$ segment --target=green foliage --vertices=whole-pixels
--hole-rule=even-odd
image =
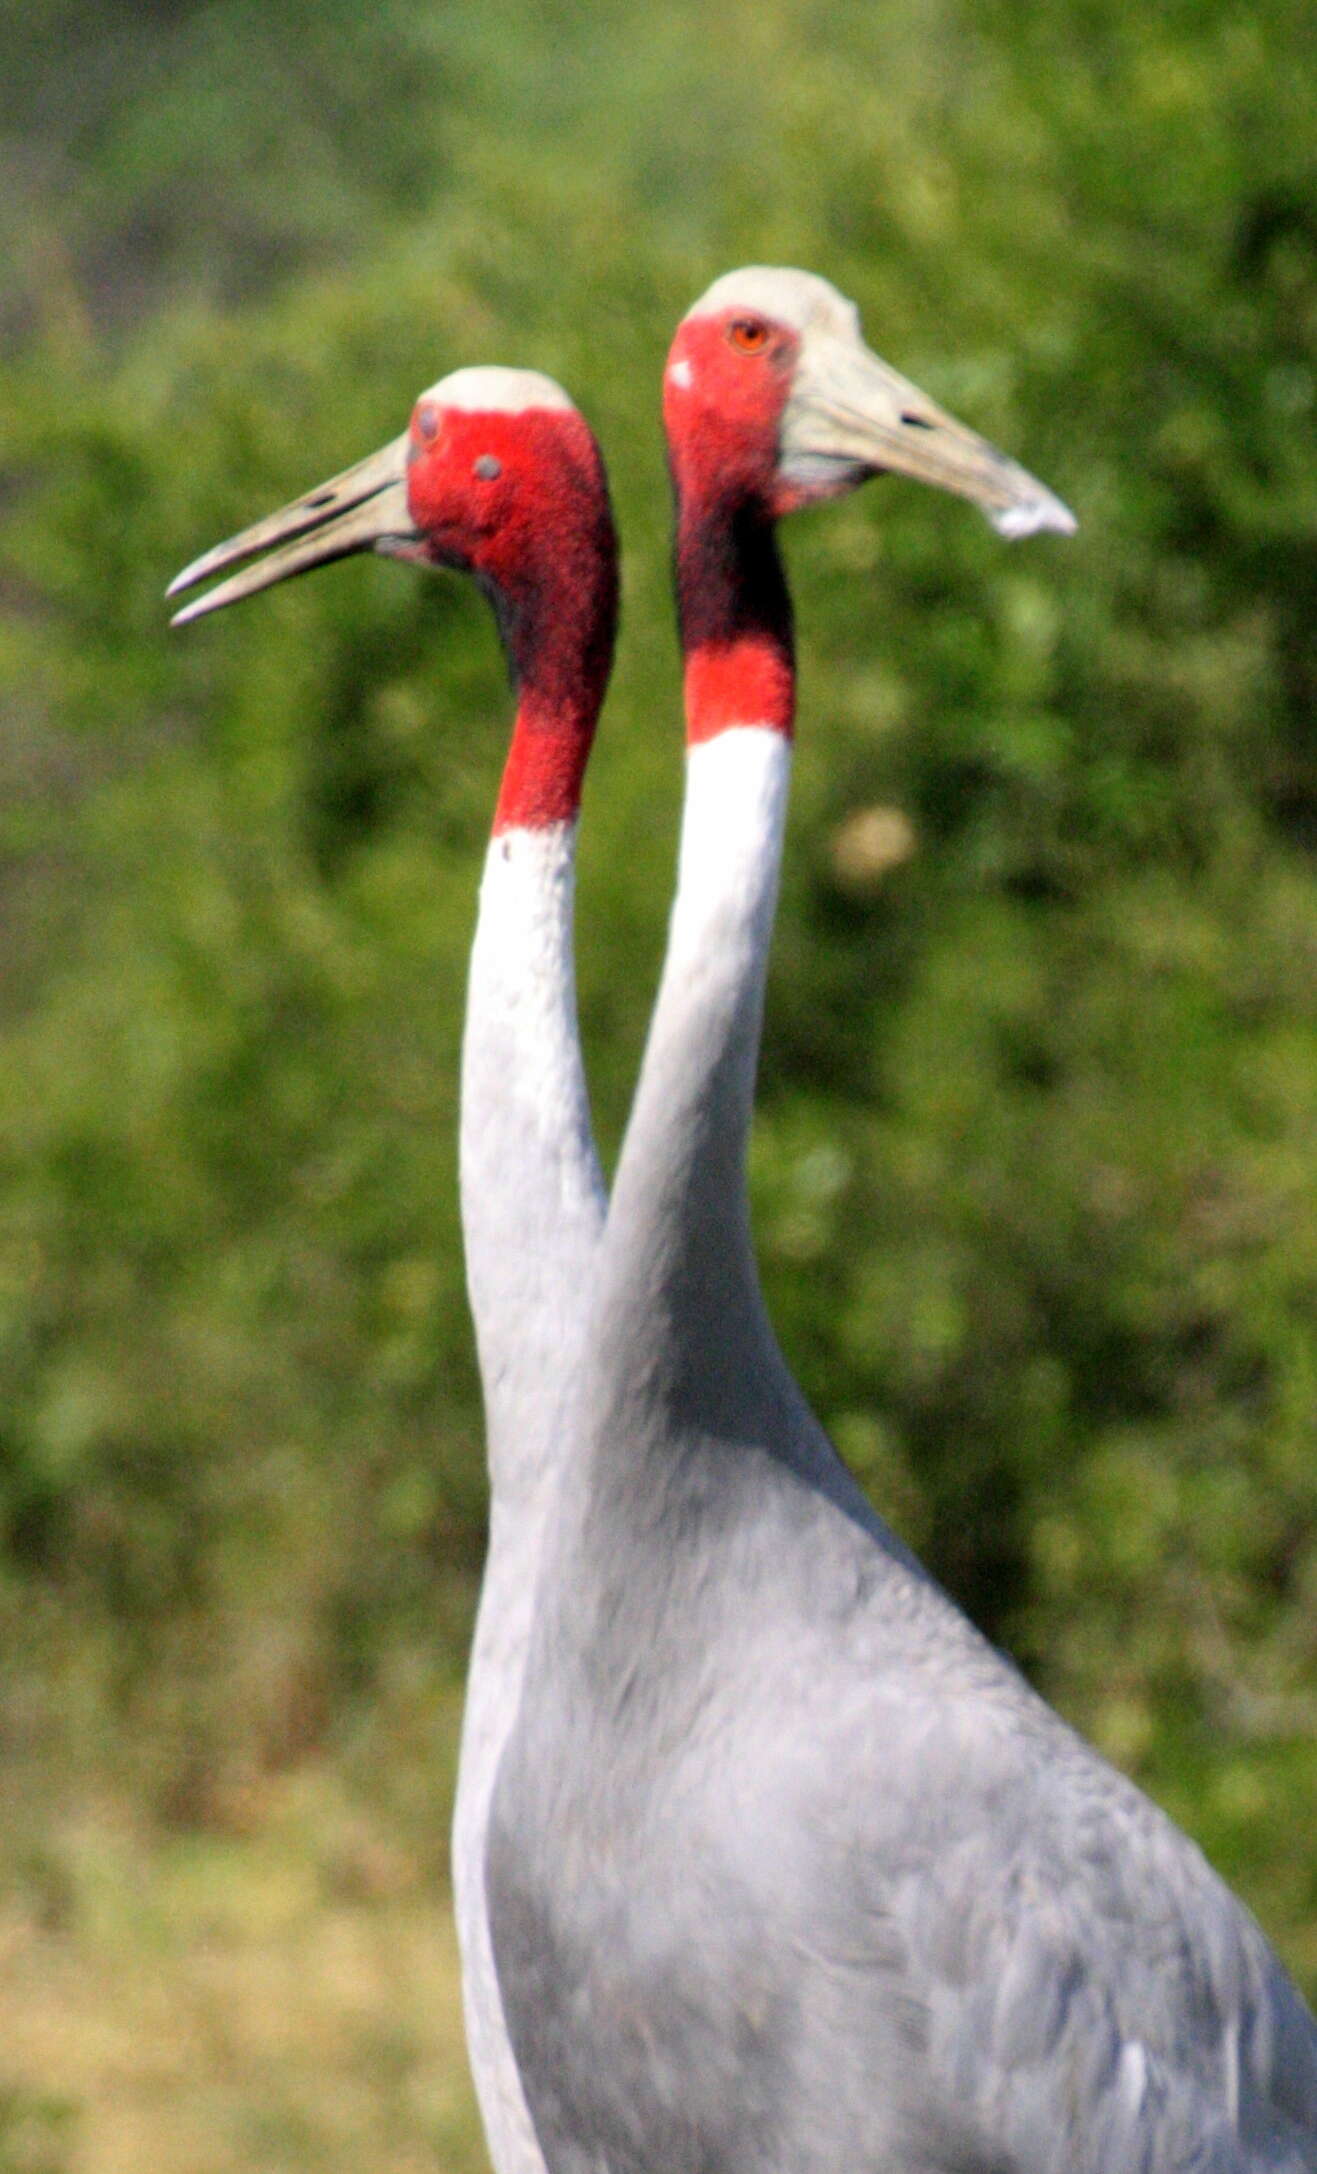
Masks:
[[[1317,1981],[1317,1803],[1317,1457],[1317,953],[1310,856],[1317,835],[1314,90],[1298,8],[1061,1],[1024,13],[993,0],[762,0],[708,9],[240,5],[159,9],[10,1],[0,139],[3,359],[0,1077],[0,1719],[51,1776],[112,1771],[178,1821],[206,1820],[240,1780],[351,1737],[364,1711],[406,1716],[417,1676],[459,1665],[482,1532],[481,1430],[457,1239],[453,1136],[464,953],[509,704],[493,632],[474,594],[385,564],[338,568],[181,637],[166,633],[159,591],[185,558],[395,433],[419,387],[468,360],[535,364],[564,378],[605,443],[625,542],[624,646],[585,810],[580,994],[603,1139],[619,1138],[662,940],[681,767],[656,385],[670,326],[709,278],[741,260],[804,262],[857,296],[876,347],[1052,483],[1082,516],[1078,538],[1006,548],[964,509],[888,482],[790,532],[803,662],[798,787],[769,1015],[753,1182],[770,1304],[810,1395],[884,1507],[1062,1707],[1163,1795],[1249,1891],[1295,1964]]]

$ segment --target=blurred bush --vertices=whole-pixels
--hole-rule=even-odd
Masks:
[[[609,454],[626,551],[623,651],[587,800],[580,907],[582,1011],[604,1142],[618,1140],[663,937],[681,767],[656,385],[670,326],[711,277],[741,260],[804,262],[855,294],[877,348],[1050,481],[1082,516],[1078,538],[1007,549],[963,508],[889,482],[791,529],[802,655],[800,763],[753,1164],[759,1240],[775,1318],[812,1399],[886,1511],[1067,1712],[1168,1801],[1248,1891],[1310,1986],[1317,1978],[1317,1459],[1317,930],[1310,858],[1317,833],[1315,84],[1290,0],[1129,10],[1112,1],[756,0],[719,9],[297,5],[7,4],[0,112],[0,688],[0,1173],[0,1731],[39,1795],[94,1775],[179,1823],[219,1821],[260,1775],[369,1736],[416,1751],[415,1716],[460,1665],[482,1541],[481,1431],[456,1232],[454,1100],[464,958],[509,704],[485,608],[461,584],[359,562],[172,637],[159,592],[185,558],[397,432],[418,389],[460,362],[532,363],[564,378]]]

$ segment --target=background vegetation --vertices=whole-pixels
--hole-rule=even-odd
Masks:
[[[456,2015],[444,1861],[452,1745],[483,1524],[480,1423],[457,1240],[453,1128],[465,948],[509,707],[491,624],[467,588],[374,562],[333,570],[184,636],[167,634],[160,590],[185,558],[394,434],[419,388],[465,361],[532,363],[563,377],[608,450],[626,548],[624,647],[587,800],[580,907],[584,1025],[603,1141],[618,1140],[663,938],[681,777],[657,382],[672,324],[714,274],[744,260],[805,263],[856,295],[876,347],[1046,478],[1082,515],[1077,539],[1004,548],[965,508],[889,483],[791,529],[802,651],[800,759],[754,1156],[758,1237],[775,1317],[811,1397],[884,1508],[1059,1706],[1170,1807],[1248,1897],[1310,1994],[1317,1986],[1317,913],[1317,649],[1317,206],[1311,37],[1297,0],[1183,0],[1135,11],[1119,0],[672,0],[665,6],[329,0],[4,0],[0,111],[0,1359],[0,2169],[477,2167]]]

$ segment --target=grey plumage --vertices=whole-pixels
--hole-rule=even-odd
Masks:
[[[609,1213],[578,1388],[562,1410],[565,1475],[553,1510],[519,1713],[497,1779],[486,1869],[496,1963],[521,2079],[550,2174],[1244,2174],[1317,2170],[1317,2029],[1254,1922],[1170,1822],[1074,1735],[970,1625],[866,1504],[804,1405],[766,1321],[749,1239],[744,1161],[789,763],[784,732],[753,711],[690,752],[682,872],[664,977]],[[752,273],[713,289],[719,309],[776,313],[805,348],[820,317],[838,340],[838,313],[804,276]],[[1003,527],[1012,510],[1000,467],[991,471]],[[823,473],[827,443],[806,450]]]

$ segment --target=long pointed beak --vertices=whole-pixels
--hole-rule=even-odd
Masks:
[[[1072,534],[1077,524],[1070,510],[1037,479],[943,409],[864,346],[817,338],[804,346],[782,423],[781,448],[783,478],[819,495],[846,488],[879,471],[898,473],[962,496],[978,505],[995,528],[1012,538],[1045,528]]]
[[[166,593],[170,597],[240,562],[268,553],[176,613],[170,623],[177,627],[309,569],[365,550],[412,546],[420,539],[408,507],[406,479],[409,438],[405,435],[193,561],[171,583]]]

